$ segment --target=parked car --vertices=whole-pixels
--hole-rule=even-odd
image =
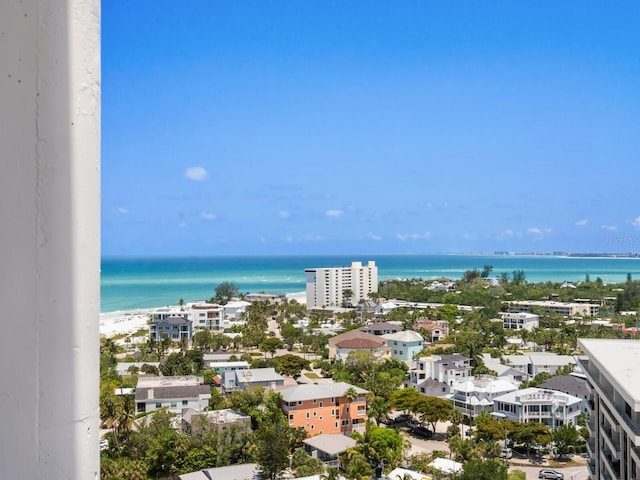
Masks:
[[[501,449],[500,458],[504,458],[508,459],[512,458],[513,454],[511,448],[503,448]]]
[[[411,430],[412,434],[418,437],[426,438],[430,438],[433,436],[433,432],[427,428],[422,426],[418,426]]]
[[[555,470],[549,469],[543,469],[539,471],[539,475],[538,478],[545,479],[560,480],[564,480],[564,476],[562,473]]]
[[[101,439],[99,444],[100,448],[100,450],[104,450],[108,448],[109,444],[107,439]]]
[[[390,418],[385,422],[383,422],[387,425],[392,426],[397,426],[406,424],[408,422],[413,420],[413,417],[409,414],[401,414],[394,418]]]

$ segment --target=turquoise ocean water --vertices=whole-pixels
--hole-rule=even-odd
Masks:
[[[553,281],[582,281],[588,273],[593,281],[599,276],[606,283],[622,282],[630,272],[634,279],[640,278],[640,258],[587,258],[577,257],[486,255],[404,255],[328,256],[269,256],[144,258],[107,257],[102,259],[101,280],[101,312],[108,312],[140,309],[176,304],[181,297],[185,302],[212,298],[216,286],[224,281],[233,281],[242,292],[260,292],[294,293],[305,291],[304,268],[345,266],[354,261],[366,262],[373,259],[376,263],[380,280],[395,278],[417,278],[430,279],[444,276],[454,279],[460,278],[465,270],[490,265],[494,266],[493,275],[516,270],[525,270],[527,282]]]

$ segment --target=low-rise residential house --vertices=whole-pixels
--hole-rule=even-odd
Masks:
[[[341,360],[346,360],[350,353],[356,351],[368,351],[372,353],[374,357],[379,359],[390,358],[390,351],[384,339],[376,339],[376,340],[360,338],[342,340],[335,345],[336,351],[335,358]]]
[[[366,425],[367,409],[366,395],[369,391],[343,382],[331,384],[305,384],[281,390],[282,400],[281,407],[289,421],[289,425],[295,428],[304,427],[308,434],[312,436],[320,433],[331,434],[349,434],[354,431],[363,431]],[[354,393],[353,398],[348,393]]]
[[[224,309],[221,305],[204,302],[196,302],[187,305],[188,312],[193,323],[195,329],[205,329],[210,331],[222,329],[222,327],[224,316]]]
[[[497,358],[492,358],[490,354],[482,354],[482,359],[485,366],[490,370],[494,371],[497,377],[509,381],[518,387],[523,381],[530,380],[531,376],[510,366],[504,364]]]
[[[424,342],[423,337],[415,331],[408,330],[390,334],[383,335],[391,353],[391,358],[406,362],[410,362],[423,350]]]
[[[248,369],[251,365],[246,361],[234,361],[232,362],[211,362],[208,364],[209,368],[215,369],[218,373],[222,374],[226,371],[237,370],[241,370]]]
[[[588,402],[590,393],[590,389],[586,380],[583,376],[571,374],[553,377],[540,385],[540,388],[562,392],[581,399],[580,410],[581,408],[582,413],[588,413]]]
[[[274,390],[278,387],[284,385],[284,377],[277,373],[274,368],[256,368],[254,369],[228,370],[222,373],[222,388],[225,393],[229,393],[238,390],[245,390],[253,387],[260,386],[266,389]]]
[[[349,436],[342,434],[328,434],[324,433],[303,440],[305,450],[311,457],[316,458],[324,462],[327,467],[335,468],[339,468],[339,455],[343,453],[347,450],[354,447],[357,442]]]
[[[500,313],[502,320],[504,330],[521,330],[523,329],[531,331],[535,328],[539,327],[539,322],[540,318],[539,315],[525,312],[504,312]]]
[[[139,377],[135,391],[136,414],[152,412],[165,407],[171,412],[179,416],[184,408],[191,408],[197,411],[202,411],[208,406],[211,395],[211,387],[203,382],[203,377],[189,376],[179,377]]]
[[[250,303],[257,302],[267,302],[273,304],[281,304],[286,298],[284,295],[276,293],[269,293],[261,292],[259,293],[249,293],[245,295],[244,299]]]
[[[540,373],[545,372],[553,375],[560,369],[570,365],[575,365],[576,361],[574,357],[569,355],[560,355],[550,352],[533,352],[522,355],[506,355],[502,357],[502,362],[506,365],[511,367],[533,377]]]
[[[375,323],[361,327],[360,326],[359,330],[365,333],[374,335],[379,336],[401,332],[403,327],[399,324],[387,322],[375,322]]]
[[[251,432],[251,417],[230,409],[199,412],[191,408],[182,409],[182,430],[187,433],[195,433],[207,429],[214,429],[218,433],[222,433],[232,426],[232,425],[247,433]]]
[[[520,423],[537,422],[542,423],[552,429],[568,424],[577,425],[577,418],[581,412],[581,399],[558,391],[531,387],[494,397],[494,406],[493,415]]]
[[[552,301],[526,300],[520,301],[513,301],[509,303],[509,310],[512,312],[530,312],[534,310],[549,312],[568,317],[579,316],[589,316],[593,317],[599,315],[599,304],[594,304],[576,303]]]
[[[150,338],[156,341],[161,341],[166,338],[169,338],[173,341],[190,340],[192,336],[192,322],[189,320],[181,316],[174,316],[166,318],[151,321],[149,325],[149,334]]]
[[[482,412],[492,413],[494,406],[494,399],[499,396],[517,390],[517,386],[506,380],[491,376],[482,375],[468,378],[464,381],[455,383],[451,386],[452,394],[451,398],[455,408],[467,417],[474,418]]]
[[[349,352],[353,350],[363,349],[371,351],[382,359],[390,356],[385,339],[378,336],[363,332],[356,329],[329,338],[328,343],[328,358],[332,359],[336,358],[345,359]]]
[[[451,292],[456,290],[456,286],[454,282],[450,281],[442,282],[436,280],[427,285],[426,289],[436,292]]]
[[[416,385],[411,385],[410,388],[414,388],[423,394],[427,396],[442,397],[447,397],[450,392],[450,388],[448,384],[441,382],[431,378],[427,378]]]
[[[432,382],[429,384],[424,384],[425,380],[430,379],[449,387],[455,383],[462,381],[468,378],[472,368],[470,364],[471,358],[457,354],[450,355],[433,355],[426,357],[420,357],[416,362],[414,368],[410,369],[409,374],[409,378],[405,383],[405,387],[410,387],[415,388],[424,393],[428,390],[438,390],[438,386]],[[451,393],[448,387],[446,393]],[[425,388],[425,392],[420,390]]]
[[[428,333],[430,338],[425,339],[428,341],[435,342],[444,340],[449,334],[449,322],[445,320],[438,320],[434,321],[426,318],[421,318],[416,320],[414,327],[415,330],[423,330]]]

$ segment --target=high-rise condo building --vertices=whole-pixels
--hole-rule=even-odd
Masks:
[[[374,261],[369,261],[365,267],[361,262],[352,262],[351,266],[343,267],[319,268],[311,268],[305,269],[306,283],[306,292],[307,308],[328,307],[358,304],[362,300],[368,299],[371,293],[378,293],[378,272]]]
[[[590,435],[587,445],[590,458],[588,464],[591,480],[602,479],[630,480],[640,478],[640,377],[638,373],[640,362],[640,342],[635,340],[581,339],[577,342],[586,356],[579,359],[579,364],[586,376],[591,389],[591,394],[588,402],[589,418],[587,425]]]

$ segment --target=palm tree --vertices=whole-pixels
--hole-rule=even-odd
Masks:
[[[337,469],[329,467],[326,472],[320,475],[320,480],[340,480],[340,471]]]
[[[356,398],[358,397],[358,393],[357,392],[353,386],[350,386],[346,391],[344,395],[348,400],[350,402],[351,402]]]

